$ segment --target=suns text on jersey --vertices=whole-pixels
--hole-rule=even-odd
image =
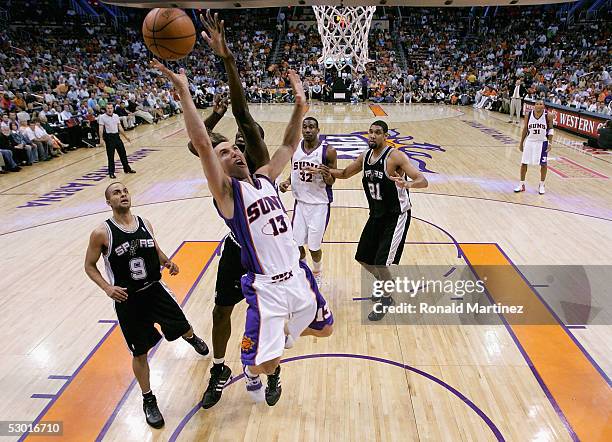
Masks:
[[[246,210],[249,223],[252,223],[258,219],[262,214],[264,215],[269,213],[274,210],[284,210],[280,198],[277,196],[265,196],[248,206]]]

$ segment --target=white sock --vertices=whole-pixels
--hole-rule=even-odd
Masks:
[[[520,185],[525,185],[525,181],[520,181]]]
[[[313,262],[313,269],[314,273],[318,273],[321,272],[322,268],[322,260],[318,262],[314,261]]]
[[[540,181],[540,185],[543,186],[544,186],[544,181]]]
[[[213,359],[213,363],[217,365],[224,364],[224,358],[218,358],[220,359],[214,358]]]
[[[307,265],[307,261],[305,257],[304,259],[300,259],[300,262],[306,265]]]
[[[245,366],[245,370],[244,370],[246,375],[250,378],[255,378],[259,376],[254,374],[253,374],[250,369],[250,366]]]

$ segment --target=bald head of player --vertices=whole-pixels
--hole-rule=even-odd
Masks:
[[[320,129],[318,122],[315,118],[311,117],[307,117],[303,120],[302,129],[302,136],[305,141],[311,145],[316,143],[318,139]]]
[[[388,132],[388,124],[381,120],[377,120],[370,125],[368,136],[368,147],[371,149],[375,149],[383,147],[386,145],[386,139]]]
[[[105,196],[107,204],[112,208],[113,212],[120,213],[129,211],[131,207],[131,198],[127,188],[123,183],[119,182],[113,182],[106,188],[105,192]]]

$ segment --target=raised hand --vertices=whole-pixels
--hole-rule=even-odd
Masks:
[[[201,32],[201,34],[204,39],[211,48],[215,54],[223,58],[229,58],[232,54],[227,45],[225,37],[224,22],[223,20],[219,21],[218,13],[214,13],[214,18],[208,8],[205,18],[201,13],[200,19],[206,30]]]
[[[295,104],[299,106],[306,106],[306,97],[303,86],[302,82],[298,74],[293,70],[288,70],[288,77],[290,81],[295,97]]]
[[[217,95],[214,99],[213,104],[213,112],[221,116],[223,116],[226,112],[228,108],[228,102],[227,98],[223,98],[221,95]]]
[[[171,71],[158,60],[154,58],[151,62],[151,66],[161,71],[163,75],[171,81],[179,92],[182,90],[189,90],[189,85],[187,77],[183,68],[180,69],[178,74]]]
[[[394,182],[395,182],[397,186],[405,189],[406,188],[410,188],[410,182],[405,179],[405,178],[401,176],[396,172],[390,177]]]

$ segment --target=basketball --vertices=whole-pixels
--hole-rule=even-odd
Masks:
[[[142,30],[144,41],[149,50],[158,57],[164,60],[178,60],[187,56],[193,49],[196,39],[196,32],[192,21],[189,17],[183,10],[175,8],[155,8],[150,11],[145,18],[142,26]]]

